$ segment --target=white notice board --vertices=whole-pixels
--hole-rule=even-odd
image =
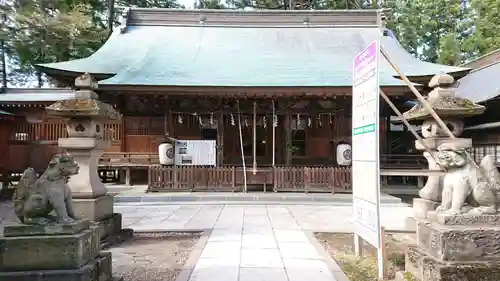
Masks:
[[[380,218],[380,181],[379,148],[379,63],[380,46],[378,41],[374,41],[363,51],[354,58],[353,70],[352,115],[352,171],[354,227],[355,233],[381,251],[382,244]]]

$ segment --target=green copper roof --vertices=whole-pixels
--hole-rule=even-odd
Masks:
[[[499,78],[500,74],[500,60],[484,67],[472,70],[469,74],[458,81],[458,85],[457,96],[479,103],[484,102],[497,97],[500,95],[500,82]]]
[[[104,46],[91,56],[85,59],[40,65],[45,72],[58,71],[98,74],[117,74],[110,78],[99,82],[103,85],[212,86],[284,87],[289,86],[351,86],[352,74],[352,65],[354,56],[374,40],[380,40],[382,45],[407,76],[431,76],[440,72],[452,73],[459,72],[465,74],[469,69],[446,66],[424,62],[414,58],[392,37],[384,36],[381,29],[375,24],[314,24],[315,15],[309,16],[313,24],[278,25],[252,24],[214,25],[202,24],[203,17],[198,24],[178,24],[167,21],[160,21],[162,9],[154,12],[158,18],[154,20],[143,15],[135,17],[132,9],[131,20],[124,31],[116,30]],[[381,86],[393,86],[404,85],[403,81],[393,78],[398,75],[382,57],[380,80]],[[246,17],[247,21],[257,20],[258,15],[254,12]],[[176,14],[171,11],[165,14],[181,17],[188,12],[180,11]],[[149,9],[139,9],[136,13],[140,12],[148,16],[153,12]],[[202,16],[204,12],[189,11],[191,18],[196,12]],[[320,13],[322,17],[328,16],[328,11]],[[247,16],[244,11],[236,14]],[[216,12],[224,16],[225,12]]]
[[[27,102],[53,102],[59,100],[66,100],[75,98],[75,94],[72,89],[58,88],[40,88],[32,89],[9,88],[3,89],[0,93],[0,103]]]

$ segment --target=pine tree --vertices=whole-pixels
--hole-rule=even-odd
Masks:
[[[470,2],[474,15],[474,31],[467,41],[467,48],[475,57],[480,56],[500,48],[500,0],[472,0]]]
[[[423,60],[431,62],[455,65],[459,64],[465,60],[468,56],[465,52],[465,40],[471,31],[470,8],[463,4],[463,0],[393,0],[386,3],[391,10],[388,16],[389,22],[387,27],[394,31],[399,42],[411,53]]]
[[[106,36],[106,29],[96,24],[95,13],[91,6],[84,4],[73,5],[62,1],[52,0],[40,0],[38,1],[22,1],[16,8],[16,12],[12,29],[9,35],[13,53],[13,58],[17,63],[14,73],[23,74],[36,74],[39,88],[43,83],[42,75],[36,71],[33,64],[40,63],[62,61],[85,57],[96,51],[102,44]]]

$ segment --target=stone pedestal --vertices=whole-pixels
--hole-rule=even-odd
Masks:
[[[0,280],[5,281],[60,281],[112,281],[111,253],[100,253],[100,242],[98,228],[90,224],[88,220],[80,220],[66,225],[49,225],[45,226],[31,225],[13,225],[4,227],[5,236],[0,238]]]
[[[419,281],[473,281],[500,280],[500,215],[492,215],[474,216],[468,215],[453,216],[438,214],[431,212],[427,215],[433,220],[417,220],[417,244],[408,248],[406,255],[406,271],[412,273]]]
[[[70,155],[74,157],[75,161],[80,167],[79,174],[70,178],[68,185],[72,192],[74,210],[77,217],[88,219],[97,223],[99,229],[100,238],[104,239],[111,235],[118,234],[121,230],[121,215],[113,214],[113,197],[107,194],[107,189],[101,181],[98,175],[98,168],[99,160],[104,150],[111,145],[109,141],[100,140],[95,138],[77,137],[72,137],[68,138],[63,138],[59,139],[59,147],[66,149]],[[115,227],[107,227],[112,224]]]
[[[99,221],[106,218],[113,214],[113,197],[110,195],[104,195],[96,198],[92,198],[84,199],[83,198],[77,199],[73,199],[73,204],[76,216],[79,217],[86,218],[93,221]]]
[[[70,178],[68,185],[72,191],[72,196],[74,199],[85,198],[96,198],[104,195],[107,193],[107,189],[101,181],[98,175],[98,167],[99,161],[105,149],[110,146],[110,142],[108,141],[85,137],[71,137],[69,138],[59,138],[58,143],[59,147],[65,149],[74,159],[80,168],[78,174]]]
[[[426,219],[429,211],[433,211],[436,210],[440,203],[433,201],[420,198],[416,198],[414,199],[413,200],[413,208],[414,218],[419,219]]]

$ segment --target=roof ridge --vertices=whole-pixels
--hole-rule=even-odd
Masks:
[[[486,60],[486,61],[491,58],[496,59],[494,58],[500,57],[500,48],[499,48],[481,56],[475,59],[462,64],[461,66],[466,66],[471,67],[471,68],[477,64],[481,65],[480,66],[479,68],[482,68],[481,63],[482,61]]]
[[[232,10],[228,9],[216,10],[177,9],[157,8],[145,8],[129,7],[122,13],[121,28],[125,33],[127,25],[132,26],[183,26],[187,25],[204,26],[236,26],[240,27],[249,26],[261,26],[266,27],[271,26],[275,27],[298,26],[304,25],[311,26],[380,26],[383,15],[383,10],[305,10]]]
[[[240,13],[244,14],[245,13],[250,14],[254,13],[263,14],[320,14],[341,13],[357,13],[361,12],[366,13],[380,13],[384,11],[384,9],[337,9],[315,10],[279,10],[275,9],[257,10],[233,9],[191,9],[169,8],[149,8],[133,6],[128,7],[133,11],[143,11],[166,12],[189,13],[217,13],[215,14],[223,13]]]
[[[500,64],[500,61],[494,61],[494,62],[481,66],[477,68],[472,69],[469,73],[472,73],[477,72],[486,68],[493,66],[497,64]]]

